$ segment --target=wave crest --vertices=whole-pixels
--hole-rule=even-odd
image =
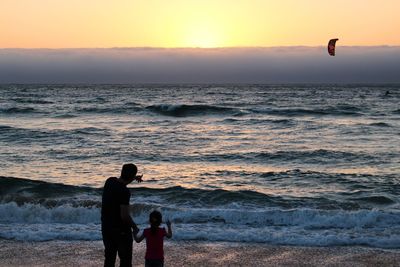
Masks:
[[[147,106],[146,109],[151,111],[155,113],[167,116],[180,117],[193,116],[208,115],[231,114],[235,113],[239,113],[239,111],[233,108],[209,105],[185,105],[187,104],[175,105],[162,104],[158,105]]]

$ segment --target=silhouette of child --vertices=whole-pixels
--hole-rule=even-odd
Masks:
[[[137,235],[137,233],[133,233],[133,236],[136,242],[139,243],[146,237],[146,246],[145,263],[145,267],[164,267],[164,258],[163,243],[164,237],[171,238],[172,236],[171,222],[169,220],[166,222],[168,230],[159,227],[162,221],[162,214],[158,211],[154,211],[150,213],[149,218],[150,228],[146,228],[140,236]]]

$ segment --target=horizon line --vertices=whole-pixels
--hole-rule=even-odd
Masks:
[[[150,50],[155,49],[162,50],[160,49],[169,50],[189,49],[202,50],[210,50],[233,49],[255,49],[278,48],[319,48],[328,46],[326,45],[313,45],[315,46],[307,45],[282,45],[278,46],[232,46],[210,47],[195,47],[197,46],[189,47],[176,47],[142,46],[125,46],[103,47],[58,47],[54,48],[48,47],[31,47],[33,48],[25,47],[6,47],[0,48],[0,50],[74,50],[83,49],[87,50],[92,49],[105,49],[103,50],[110,49],[145,49]],[[366,48],[396,48],[400,47],[400,45],[338,45],[341,47],[355,48],[359,47]]]
[[[293,81],[293,82],[237,82],[133,82],[129,83],[123,82],[106,83],[102,82],[50,82],[44,83],[40,82],[36,82],[20,83],[16,82],[6,83],[0,82],[0,85],[35,85],[33,86],[42,85],[52,85],[56,86],[69,85],[74,85],[78,86],[80,85],[84,86],[91,85],[131,85],[135,86],[146,85],[187,85],[189,86],[204,85],[265,85],[273,86],[274,85],[368,85],[372,86],[391,85],[399,85],[400,82],[297,82]]]

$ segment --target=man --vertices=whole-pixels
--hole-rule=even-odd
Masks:
[[[120,178],[112,177],[108,178],[104,186],[102,198],[101,220],[102,224],[102,234],[105,251],[105,257],[104,266],[108,267],[115,266],[117,252],[120,259],[120,266],[132,266],[132,245],[133,241],[131,228],[136,234],[139,230],[129,213],[130,190],[126,186],[135,180],[139,183],[142,182],[142,175],[137,177],[137,167],[133,164],[123,164]]]

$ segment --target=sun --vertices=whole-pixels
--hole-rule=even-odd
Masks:
[[[215,25],[211,25],[208,23],[199,23],[190,25],[185,29],[185,33],[183,35],[183,45],[187,47],[212,48],[215,47],[220,47],[223,45],[222,34]]]
[[[203,28],[204,29],[197,29],[187,34],[185,42],[185,46],[192,47],[208,48],[217,47],[218,45],[218,36],[217,36],[211,31],[207,29]]]

